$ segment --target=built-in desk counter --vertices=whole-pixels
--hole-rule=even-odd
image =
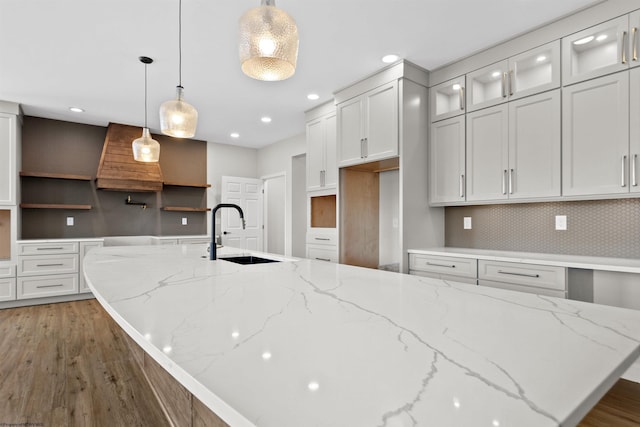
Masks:
[[[507,291],[306,259],[258,265],[240,265],[222,260],[206,260],[206,245],[144,246],[93,249],[85,258],[85,275],[95,296],[107,311],[140,346],[190,392],[231,426],[358,426],[471,425],[568,426],[575,425],[640,354],[640,312],[561,299]],[[221,256],[234,251],[228,247],[220,249]]]

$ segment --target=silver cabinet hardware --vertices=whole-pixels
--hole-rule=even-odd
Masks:
[[[538,274],[533,274],[523,273],[511,272],[500,270],[498,270],[498,273],[501,274],[509,275],[522,276],[527,277],[538,278],[541,276]]]
[[[364,139],[363,137],[360,141],[360,146],[361,156],[359,157],[364,158]]]
[[[426,262],[427,265],[434,266],[449,268],[454,268],[457,266],[453,265],[443,264],[436,263]]]
[[[328,241],[331,239],[329,238],[324,238],[316,237],[313,239],[321,241]]]
[[[461,86],[459,90],[459,104],[460,110],[464,110],[465,98],[464,89],[465,91],[464,87]]]
[[[65,285],[63,284],[56,284],[52,285],[39,285],[35,287],[39,289],[43,288],[46,288],[61,287]]]
[[[367,158],[368,156],[368,139],[366,136],[364,139],[364,158]]]
[[[508,83],[509,89],[509,95],[512,96],[513,96],[515,83],[514,80],[514,74],[513,70],[510,70],[509,73],[509,79]]]
[[[505,169],[503,170],[502,183],[502,191],[503,195],[506,195],[507,193],[506,187],[507,175],[508,172],[507,169]]]
[[[314,259],[318,260],[330,262],[331,260],[327,258],[323,258],[317,257]]]
[[[631,172],[632,182],[632,186],[638,186],[636,172],[636,166],[638,155],[634,153],[631,165]]]
[[[628,41],[627,43],[628,36],[626,31],[623,31],[622,40],[622,59],[621,63],[626,65],[627,61],[627,55]]]
[[[638,29],[637,27],[633,27],[631,31],[632,33],[632,61],[638,61],[637,45],[638,41]]]
[[[42,250],[62,250],[65,248],[61,247],[38,247],[35,249],[39,251]]]
[[[61,263],[54,263],[52,264],[38,264],[35,266],[40,267],[49,267],[58,266],[62,266],[65,264]]]
[[[464,196],[464,185],[465,183],[464,174],[461,174],[460,177],[460,197],[463,198]]]
[[[506,72],[503,72],[502,77],[502,83],[501,81],[502,87],[502,97],[505,98],[507,97],[507,90],[506,86],[507,74]]]
[[[509,194],[513,194],[513,176],[514,170],[512,167],[509,171],[508,188],[509,186]]]
[[[622,158],[621,167],[621,187],[626,187],[625,170],[626,161],[627,157],[625,154]]]

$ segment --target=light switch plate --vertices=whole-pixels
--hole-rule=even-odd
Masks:
[[[69,226],[74,226],[74,217],[67,217],[66,220],[66,225]]]
[[[183,217],[182,220],[182,225],[187,225],[188,223],[188,221],[186,217]]]
[[[463,226],[464,229],[472,229],[472,218],[470,217],[464,217]]]
[[[556,215],[555,218],[555,229],[558,230],[567,230],[567,216],[565,215]]]

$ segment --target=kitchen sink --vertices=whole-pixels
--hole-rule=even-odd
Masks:
[[[276,260],[259,257],[250,255],[244,256],[220,257],[219,259],[245,265],[250,264],[260,264],[264,263],[281,262]]]

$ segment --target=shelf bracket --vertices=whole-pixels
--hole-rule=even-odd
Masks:
[[[142,206],[141,207],[142,209],[146,209],[147,208],[147,204],[144,202],[136,202],[131,200],[131,196],[129,195],[125,200],[125,204],[130,205]]]

